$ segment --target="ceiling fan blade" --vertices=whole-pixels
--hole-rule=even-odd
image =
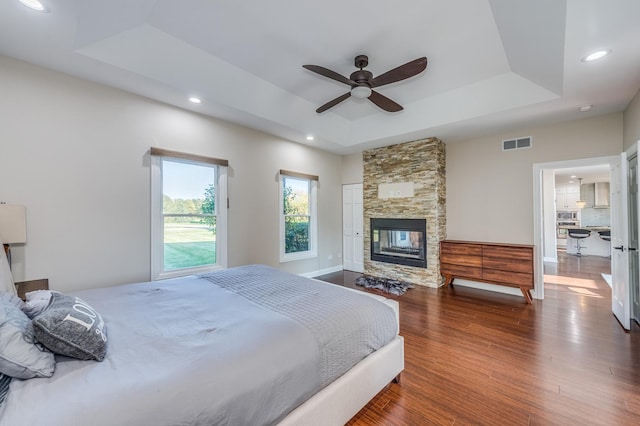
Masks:
[[[403,80],[414,76],[425,70],[427,65],[427,57],[422,57],[395,68],[374,78],[371,83],[371,87],[373,88]]]
[[[386,97],[375,91],[372,92],[368,99],[376,105],[382,109],[389,112],[397,112],[403,110],[403,107],[392,100]]]
[[[351,92],[348,92],[330,101],[320,107],[316,110],[317,113],[321,113],[347,99],[351,96]]]
[[[323,67],[315,65],[303,65],[303,68],[310,70],[323,76],[334,80],[348,85],[352,87],[356,84],[351,80],[333,71]]]

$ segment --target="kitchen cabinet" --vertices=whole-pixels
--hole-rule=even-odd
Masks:
[[[580,198],[580,186],[577,184],[560,184],[556,186],[556,210],[564,210],[568,209],[573,210],[577,209],[576,203]]]

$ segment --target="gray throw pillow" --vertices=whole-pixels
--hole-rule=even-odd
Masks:
[[[84,360],[93,360],[102,361],[106,353],[107,339],[106,327],[100,314],[79,298],[58,293],[52,293],[49,306],[39,315],[33,319],[33,323],[36,339],[54,353]]]
[[[14,298],[10,294],[0,293],[0,373],[22,379],[29,379],[35,377],[51,377],[55,369],[55,356],[35,342],[33,327],[31,321],[20,309]]]

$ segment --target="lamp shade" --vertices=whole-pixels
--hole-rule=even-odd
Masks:
[[[26,243],[26,207],[19,205],[0,204],[0,241],[5,244]]]

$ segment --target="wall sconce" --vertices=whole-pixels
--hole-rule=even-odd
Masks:
[[[17,244],[26,243],[26,207],[19,205],[9,205],[4,203],[0,203],[0,240],[4,244],[4,249],[8,259],[9,265],[11,265],[11,257],[10,244]]]

